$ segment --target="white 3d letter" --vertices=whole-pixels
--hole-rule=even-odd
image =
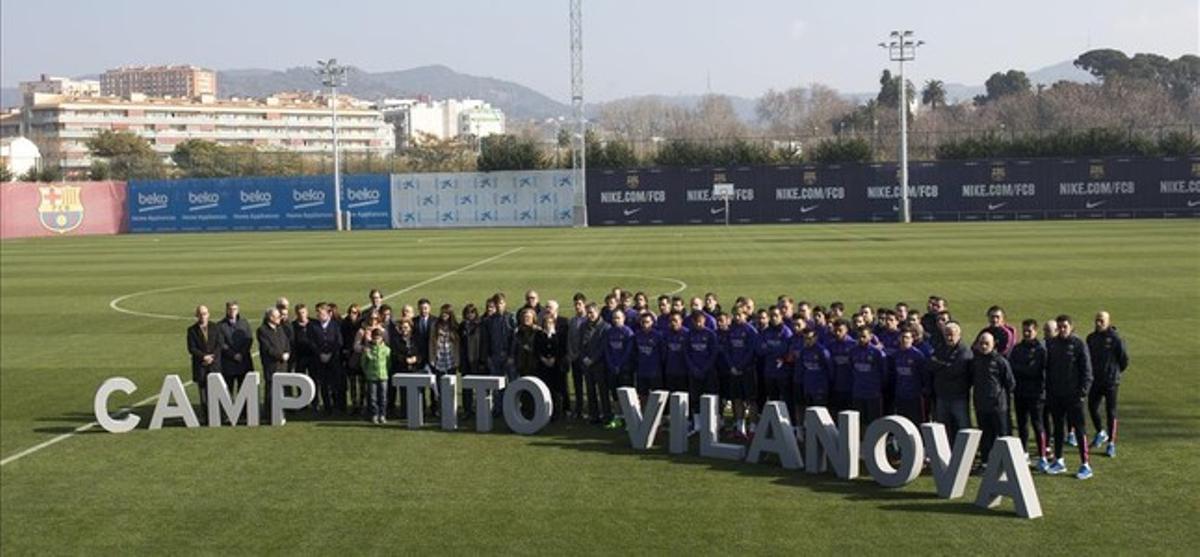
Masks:
[[[860,452],[859,447],[859,413],[855,411],[844,411],[838,414],[839,424],[835,427],[827,409],[823,407],[808,407],[805,417],[806,451],[809,474],[815,474],[825,470],[827,461],[833,466],[836,476],[842,479],[853,479],[858,477]]]
[[[423,427],[424,410],[420,388],[430,389],[434,388],[434,376],[426,373],[398,373],[391,376],[392,385],[398,387],[406,398],[407,412],[407,428],[412,429],[418,429]]]
[[[745,458],[746,446],[738,444],[720,443],[718,436],[718,419],[719,413],[717,409],[718,399],[717,395],[702,395],[701,402],[700,455],[707,458],[739,461]],[[797,448],[797,458],[799,453]],[[795,444],[793,436],[793,445]]]
[[[746,459],[748,463],[758,463],[762,452],[773,452],[779,455],[782,466],[786,469],[803,469],[804,465],[800,453],[796,437],[788,416],[788,411],[785,403],[778,401],[773,401],[766,404],[757,425],[754,438],[750,446]]]
[[[920,425],[927,456],[930,460],[932,473],[939,497],[949,499],[959,498],[963,495],[970,469],[980,441],[982,432],[977,429],[962,429],[957,433],[953,453],[950,452],[944,424],[929,422]]]
[[[316,393],[315,383],[308,375],[295,373],[276,373],[272,375],[271,388],[271,415],[272,425],[279,426],[285,424],[284,411],[289,409],[294,410],[303,408],[310,404],[315,397]],[[299,395],[295,397],[285,396],[285,387],[296,387],[299,391]]]
[[[441,412],[441,429],[448,431],[452,431],[457,430],[458,413],[457,380],[457,376],[453,374],[444,374],[439,380],[439,384]]]
[[[1013,499],[1016,512],[1018,516],[1029,519],[1041,517],[1042,512],[1032,476],[1025,463],[1022,445],[1017,438],[1009,436],[996,439],[989,456],[985,473],[977,496],[976,505],[985,508],[990,508],[999,504],[1002,497],[1008,496]]]
[[[228,417],[231,425],[236,425],[245,412],[248,427],[255,427],[260,424],[258,392],[260,381],[260,374],[256,372],[249,372],[245,376],[235,397],[231,399],[227,384],[220,373],[211,373],[206,376],[208,405],[208,427],[220,427],[222,412]]]
[[[647,450],[652,447],[657,435],[661,422],[669,393],[661,390],[651,391],[645,403],[645,409],[639,406],[638,394],[633,387],[622,387],[617,390],[618,398],[626,424],[627,433],[632,447],[636,450]]]
[[[163,420],[167,418],[182,418],[187,427],[199,427],[199,423],[182,382],[179,376],[174,374],[165,376],[151,421],[149,429],[154,430],[161,429]]]
[[[543,381],[533,376],[523,376],[511,382],[505,390],[503,397],[503,410],[505,421],[511,431],[523,435],[531,435],[537,433],[549,423],[553,411],[551,397],[549,389]],[[521,392],[528,392],[533,400],[534,416],[529,419],[525,418],[521,411],[519,397]]]
[[[124,433],[130,431],[136,427],[140,421],[140,417],[131,413],[121,419],[114,419],[108,412],[107,406],[109,398],[113,392],[120,392],[131,394],[136,391],[136,386],[130,379],[123,377],[115,377],[106,380],[97,391],[94,398],[94,412],[97,423],[105,430],[112,433]]]
[[[474,394],[476,422],[476,432],[490,432],[493,427],[494,392],[504,389],[506,382],[506,376],[462,376],[462,388],[472,390]]]
[[[924,449],[920,439],[920,432],[910,420],[902,416],[894,415],[879,419],[868,426],[862,448],[862,457],[870,474],[876,482],[885,487],[900,487],[912,482],[920,475],[924,461]],[[886,451],[888,435],[893,436],[899,447],[901,462],[899,470],[893,467],[888,460]]]

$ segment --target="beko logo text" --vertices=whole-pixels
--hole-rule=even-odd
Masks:
[[[164,205],[168,203],[168,197],[166,194],[158,193],[151,193],[147,194],[143,193],[139,193],[137,197],[139,205]]]
[[[218,193],[212,192],[188,192],[188,200],[189,204],[207,204],[218,203],[220,198]]]
[[[320,202],[325,200],[325,192],[315,189],[309,189],[305,190],[293,190],[293,202]],[[270,200],[269,195],[266,201]]]
[[[244,191],[240,191],[240,199],[242,203],[270,203],[272,199],[272,196],[270,192],[256,190],[251,192]]]
[[[381,191],[377,189],[365,188],[355,189],[351,188],[347,190],[347,199],[350,201],[364,201],[379,200],[381,195]]]

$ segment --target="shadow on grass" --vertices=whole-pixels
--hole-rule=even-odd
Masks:
[[[1009,513],[979,508],[969,500],[949,501],[939,499],[934,492],[886,488],[875,483],[863,469],[860,478],[853,480],[840,480],[829,470],[816,474],[782,468],[776,455],[767,454],[759,464],[703,458],[698,455],[699,445],[697,438],[690,438],[688,450],[685,454],[669,454],[665,448],[669,427],[664,425],[656,440],[656,446],[649,451],[633,450],[624,431],[610,431],[578,421],[559,420],[553,422],[534,436],[529,437],[529,445],[540,448],[635,457],[643,461],[670,462],[677,465],[698,466],[718,472],[769,480],[778,485],[843,496],[847,500],[878,504],[879,509],[925,513],[1010,517]],[[460,418],[458,431],[440,430],[438,418],[426,415],[424,428],[408,430],[406,420],[390,418],[387,425],[377,425],[356,413],[315,414],[308,410],[287,412],[287,421],[297,423],[311,423],[320,428],[357,428],[374,429],[382,432],[411,431],[435,435],[477,434],[474,420]],[[37,420],[44,422],[68,422],[74,424],[94,419],[91,414],[71,413]],[[74,431],[78,425],[41,427],[34,430],[43,433],[66,433]],[[142,428],[149,422],[154,408],[146,405],[132,410],[142,419]],[[512,435],[502,418],[495,418],[492,434]],[[163,428],[185,427],[181,419],[172,419],[164,421]],[[202,424],[207,423],[207,415],[199,405],[194,410]],[[94,427],[81,433],[105,433],[102,428]],[[269,417],[264,410],[261,424],[269,425]]]

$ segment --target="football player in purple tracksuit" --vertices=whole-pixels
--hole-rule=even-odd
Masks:
[[[687,357],[689,404],[693,416],[691,434],[699,431],[699,412],[701,395],[717,393],[717,384],[716,362],[719,348],[719,340],[715,331],[706,327],[706,321],[712,317],[702,311],[696,311],[691,316],[693,325],[688,334],[686,353]]]
[[[640,327],[635,336],[634,343],[636,382],[637,388],[640,398],[645,398],[650,390],[657,390],[663,388],[663,380],[662,376],[664,357],[663,336],[655,327],[655,317],[647,312],[641,315]]]
[[[853,371],[853,383],[852,388],[853,408],[860,413],[860,423],[866,426],[883,415],[883,390],[887,365],[887,357],[883,350],[871,344],[872,335],[870,329],[865,327],[858,331],[857,336],[858,342],[850,352],[850,361]]]
[[[922,352],[913,345],[914,331],[906,330],[899,335],[900,343],[896,352],[889,360],[889,384],[893,397],[895,413],[905,417],[919,425],[925,421],[924,394],[930,388],[924,366],[926,358]]]

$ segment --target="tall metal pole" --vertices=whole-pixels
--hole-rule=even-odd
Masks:
[[[907,107],[906,84],[904,76],[904,61],[902,57],[899,61],[899,110],[900,132],[900,178],[901,196],[900,219],[903,223],[911,222],[908,176],[907,118]]]
[[[332,132],[334,163],[334,200],[335,222],[337,230],[343,230],[344,226],[341,208],[341,186],[340,163],[340,151],[338,138],[337,93],[337,85],[336,82],[331,86],[332,106]]]
[[[586,122],[584,114],[584,100],[582,22],[582,0],[570,0],[570,49],[571,95],[573,114],[578,132],[572,135],[572,167],[573,181],[577,189],[575,208],[578,217],[577,226],[586,227],[588,222],[587,213],[586,169]]]
[[[332,144],[334,159],[334,201],[335,223],[336,229],[340,231],[346,229],[343,225],[343,215],[341,209],[340,147],[338,139],[337,94],[337,86],[346,84],[347,67],[339,65],[334,57],[325,61],[318,60],[316,74],[322,78],[322,84],[331,88],[332,128]]]
[[[899,96],[898,111],[900,123],[900,150],[899,157],[901,198],[899,216],[901,222],[906,223],[911,222],[911,211],[908,181],[907,112],[907,98],[906,83],[904,75],[904,62],[914,60],[917,47],[923,45],[925,41],[913,41],[913,33],[910,29],[903,31],[892,31],[890,35],[890,42],[878,44],[889,51],[889,60],[899,62]]]

